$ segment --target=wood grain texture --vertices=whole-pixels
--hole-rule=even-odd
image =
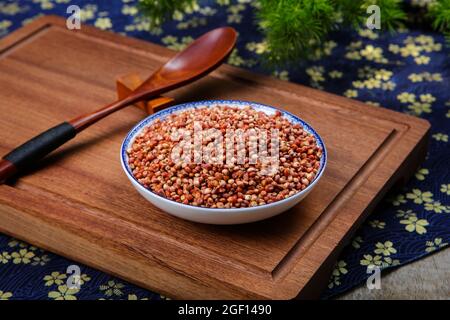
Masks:
[[[47,158],[37,171],[31,171],[12,184],[0,186],[0,230],[54,252],[97,268],[173,298],[268,298],[279,299],[316,297],[324,286],[337,255],[355,230],[393,184],[411,175],[425,155],[429,124],[423,120],[298,85],[255,74],[229,66],[222,66],[206,78],[167,94],[178,102],[208,99],[230,99],[251,100],[277,106],[296,114],[311,124],[323,138],[329,154],[328,166],[320,182],[307,198],[290,211],[269,220],[240,226],[214,226],[198,224],[178,219],[162,212],[140,197],[127,180],[120,166],[119,157],[120,145],[128,130],[146,114],[137,108],[123,110],[100,122]],[[115,76],[136,71],[142,78],[155,70],[175,53],[160,46],[83,26],[81,31],[66,31],[63,19],[45,16],[0,41],[0,82],[1,90],[0,149],[1,154],[46,128],[62,120],[86,112],[115,98]]]

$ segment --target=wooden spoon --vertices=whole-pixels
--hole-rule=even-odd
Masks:
[[[216,68],[228,57],[235,45],[237,35],[234,29],[230,27],[224,27],[210,31],[197,39],[184,50],[176,55],[154,73],[129,95],[123,99],[114,102],[94,112],[77,117],[69,121],[60,124],[46,131],[26,142],[3,157],[0,161],[0,183],[36,162],[72,138],[78,133],[103,118],[123,108],[139,101],[153,97],[196,80],[204,76]]]

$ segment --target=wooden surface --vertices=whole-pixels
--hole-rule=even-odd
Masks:
[[[137,108],[127,108],[98,123],[46,159],[39,167],[11,184],[0,186],[0,231],[125,279],[173,298],[274,298],[279,299],[316,297],[327,282],[330,270],[340,250],[365,217],[392,185],[411,174],[424,156],[429,125],[426,121],[345,98],[227,66],[223,66],[208,77],[169,94],[178,102],[207,99],[232,99],[251,100],[280,107],[296,114],[311,124],[323,138],[328,150],[329,160],[324,176],[310,195],[292,210],[266,221],[241,226],[210,226],[185,221],[161,212],[139,196],[128,181],[120,166],[119,157],[120,145],[128,130],[146,114]],[[172,51],[153,44],[108,33],[84,25],[81,31],[66,31],[63,19],[45,16],[0,41],[0,113],[0,154],[8,150],[54,124],[113,100],[116,96],[114,80],[118,75],[136,71],[143,79],[173,55]]]

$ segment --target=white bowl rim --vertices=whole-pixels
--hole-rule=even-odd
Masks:
[[[121,165],[127,176],[134,181],[141,191],[148,193],[166,203],[173,204],[190,209],[198,209],[198,211],[209,214],[213,213],[222,214],[224,210],[228,213],[234,213],[253,212],[257,209],[274,207],[290,201],[310,191],[320,179],[324,171],[327,164],[327,151],[324,143],[322,139],[312,126],[297,116],[287,111],[268,105],[257,102],[242,100],[202,100],[200,101],[188,102],[176,105],[162,110],[150,115],[139,122],[128,132],[121,145]],[[243,107],[248,106],[257,109],[268,109],[281,112],[284,117],[288,116],[288,120],[294,120],[302,125],[303,129],[314,136],[318,145],[322,147],[323,152],[321,157],[319,171],[314,178],[313,182],[308,185],[305,189],[287,198],[270,203],[252,207],[238,208],[210,208],[184,204],[161,196],[143,186],[133,175],[126,159],[128,158],[126,150],[140,132],[158,118],[164,118],[173,113],[183,110],[194,108],[220,106],[222,105],[233,106],[239,105]]]

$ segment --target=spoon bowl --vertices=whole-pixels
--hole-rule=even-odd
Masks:
[[[233,49],[237,36],[236,31],[230,27],[222,27],[211,31],[198,38],[185,49],[177,54],[167,62],[148,78],[134,91],[134,95],[141,95],[139,99],[145,99],[149,97],[149,94],[154,95],[154,91],[159,87],[165,90],[171,90],[182,86],[190,82],[198,79],[218,67],[229,55]]]

